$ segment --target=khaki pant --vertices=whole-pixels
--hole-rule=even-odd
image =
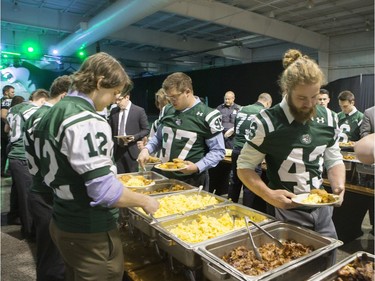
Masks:
[[[74,233],[61,231],[51,219],[50,228],[50,233],[53,240],[63,257],[66,268],[66,281],[121,281],[124,273],[124,267],[123,248],[117,228],[107,232],[93,233]]]

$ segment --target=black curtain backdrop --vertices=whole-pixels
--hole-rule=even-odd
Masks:
[[[258,95],[263,92],[268,92],[273,98],[273,106],[281,101],[281,96],[279,87],[277,82],[283,70],[281,61],[271,61],[273,62],[252,63],[219,68],[201,70],[186,72],[192,79],[194,91],[197,96],[203,97],[208,101],[208,105],[214,108],[223,102],[223,98],[226,91],[231,90],[236,94],[236,98],[235,102],[240,105],[247,105],[256,102]],[[336,112],[340,112],[337,98],[340,92],[344,90],[350,90],[355,94],[356,100],[355,105],[362,113],[366,109],[374,105],[374,74],[368,74],[335,80],[324,87],[330,92],[331,101],[329,107]],[[154,104],[154,94],[161,86],[167,75],[164,75],[140,78],[134,78],[134,88],[131,95],[132,102],[137,105],[143,107],[148,115],[153,116],[158,115],[158,111]],[[29,63],[23,62],[22,66],[30,70],[30,80],[35,84],[36,88],[44,88],[48,90],[51,84],[56,77],[67,74],[72,74],[67,72],[57,72],[40,69]]]
[[[336,80],[330,83],[325,87],[330,93],[330,99],[329,108],[336,112],[341,112],[338,101],[338,96],[342,91],[347,90],[351,91],[355,96],[355,105],[359,111],[364,112],[368,108],[374,106],[374,74],[365,74],[367,75],[362,75],[346,78]]]
[[[195,95],[206,98],[209,106],[214,108],[223,102],[224,95],[226,91],[231,90],[235,93],[236,97],[235,102],[240,105],[247,105],[256,102],[258,95],[263,92],[268,92],[273,98],[274,104],[281,102],[281,96],[277,82],[283,69],[280,61],[274,61],[272,62],[244,64],[220,68],[200,70],[197,71],[185,72],[192,78]],[[145,108],[147,113],[153,115],[158,114],[158,111],[154,104],[154,94],[161,86],[163,81],[167,75],[139,78],[134,79],[134,90],[132,91],[131,100],[136,104]]]

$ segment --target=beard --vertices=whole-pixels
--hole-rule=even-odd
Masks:
[[[302,110],[297,108],[293,103],[290,97],[288,95],[287,100],[287,102],[289,106],[290,110],[291,113],[296,121],[300,123],[303,123],[307,121],[311,120],[311,118],[316,116],[316,107],[314,106],[308,110]]]

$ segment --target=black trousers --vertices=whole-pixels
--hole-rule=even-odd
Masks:
[[[233,202],[238,202],[240,193],[243,186],[243,205],[254,208],[254,201],[259,198],[250,190],[245,186],[244,187],[242,182],[239,178],[237,174],[237,160],[240,154],[240,150],[238,149],[233,149],[231,157],[232,162],[231,164],[231,168],[232,170],[230,182],[228,190],[228,198],[231,198]],[[262,172],[261,166],[259,165],[255,170],[258,175],[261,176]]]
[[[137,160],[133,158],[129,152],[129,148],[126,146],[117,146],[115,150],[115,156],[114,156],[118,174],[136,172],[138,172],[138,164]]]
[[[52,189],[50,193],[40,193],[30,192],[29,197],[29,208],[35,225],[36,233],[36,244],[37,248],[36,261],[36,267],[37,281],[64,281],[65,269],[63,260],[57,248],[51,238],[49,231],[49,226],[52,215],[53,198]]]
[[[8,137],[2,136],[1,137],[1,173],[2,175],[5,171],[6,162],[7,158],[7,148],[9,141]],[[2,134],[7,134],[3,132],[2,132]]]
[[[28,197],[30,192],[30,188],[32,183],[32,176],[29,172],[27,165],[27,161],[18,159],[9,159],[9,165],[13,182],[15,187],[17,191],[18,199],[19,214],[21,222],[21,232],[24,238],[28,239],[34,237],[35,233],[33,226],[33,221],[31,215],[29,211],[29,206]]]

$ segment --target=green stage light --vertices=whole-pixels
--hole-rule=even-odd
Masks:
[[[37,56],[41,54],[41,50],[39,44],[36,42],[34,42],[29,40],[27,41],[26,41],[22,44],[21,53],[25,54],[28,57],[33,57]]]

